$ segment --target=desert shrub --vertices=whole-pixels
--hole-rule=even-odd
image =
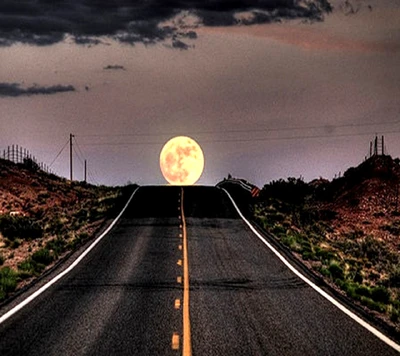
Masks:
[[[50,196],[50,195],[48,191],[43,191],[39,193],[37,199],[42,202],[44,202],[51,197]]]
[[[40,166],[32,159],[28,157],[25,157],[23,160],[23,164],[25,167],[26,168],[32,171],[38,171],[40,170]]]
[[[43,236],[43,231],[41,227],[38,223],[27,217],[23,216],[14,216],[4,215],[0,217],[0,230],[4,237],[8,238],[9,240],[13,240],[17,238],[26,239],[34,239],[39,238]]]
[[[21,240],[19,239],[15,239],[11,241],[10,240],[9,247],[13,249],[14,249],[18,248],[21,244]]]
[[[77,237],[70,243],[70,247],[72,248],[76,248],[78,246],[89,237],[89,234],[86,232],[80,232]]]
[[[344,279],[344,272],[342,267],[336,262],[332,262],[329,266],[329,271],[333,279],[340,279],[340,280]]]
[[[263,216],[257,216],[256,219],[257,223],[261,225],[264,229],[269,230],[271,226],[271,224],[267,217]]]
[[[399,321],[400,315],[400,311],[394,308],[393,308],[390,314],[390,320],[395,323]]]
[[[362,296],[360,300],[362,304],[368,307],[369,309],[374,310],[375,310],[382,313],[386,311],[386,307],[384,304],[375,301],[370,298],[363,296]]]
[[[282,226],[278,225],[274,225],[271,231],[273,231],[271,232],[279,237],[286,234],[286,231]]]
[[[302,258],[305,260],[310,260],[314,261],[318,260],[318,259],[315,254],[314,252],[310,251],[303,251],[302,254]]]
[[[45,216],[46,212],[45,210],[41,208],[37,208],[33,213],[33,215],[36,220],[40,220]]]
[[[353,278],[354,282],[362,284],[361,283],[363,282],[363,278],[364,279],[362,274],[360,270],[357,270]]]
[[[36,251],[36,252],[32,254],[31,259],[38,264],[47,265],[54,261],[54,256],[50,251],[50,250],[46,248],[43,248]]]
[[[87,218],[89,213],[87,209],[85,208],[83,208],[79,210],[74,214],[74,217],[80,220],[83,220]]]
[[[319,270],[322,275],[326,277],[330,277],[331,275],[328,268],[325,267],[327,266],[321,266],[320,270]]]
[[[86,232],[81,232],[78,236],[78,237],[80,240],[84,240],[88,238],[89,236],[90,235]]]
[[[388,304],[390,300],[390,293],[388,289],[382,286],[376,286],[378,287],[374,287],[371,291],[371,297],[374,301],[385,304]]]
[[[327,249],[325,249],[319,246],[316,246],[315,249],[315,253],[316,255],[321,261],[326,262],[336,258],[337,257],[335,253]]]
[[[390,251],[385,243],[374,238],[368,235],[366,238],[359,242],[354,242],[351,244],[346,252],[350,253],[356,257],[360,258],[364,258],[370,261],[370,263],[377,264],[383,261],[386,263],[397,263],[399,259],[398,255]]]
[[[66,226],[64,222],[59,218],[61,217],[55,217],[52,221],[51,220],[46,228],[46,231],[53,234],[58,235],[59,235],[63,234],[66,230]]]
[[[268,218],[273,221],[276,222],[283,222],[285,220],[285,216],[282,214],[275,212],[276,213],[272,213],[268,214]]]
[[[344,291],[345,291],[347,295],[351,298],[355,300],[360,300],[361,296],[360,295],[356,293],[357,285],[347,280],[344,281],[340,280],[336,280],[336,284]]]
[[[292,250],[296,252],[300,252],[302,251],[301,238],[298,234],[292,233],[291,234],[290,232],[286,234],[281,236],[281,242]]]
[[[47,248],[43,248],[35,252],[31,257],[30,257],[25,260],[18,265],[18,268],[20,272],[20,277],[25,278],[29,277],[33,275],[38,275],[45,269],[46,265],[50,264],[54,259],[53,255]]]
[[[8,267],[3,267],[0,271],[0,300],[5,298],[7,295],[15,290],[17,285],[17,273],[10,268]]]
[[[47,249],[51,251],[57,256],[64,252],[66,247],[66,243],[65,240],[59,237],[60,238],[58,238],[48,241],[45,247],[45,249]]]
[[[302,253],[302,258],[306,260],[317,260],[317,258],[313,249],[313,246],[311,242],[307,240],[303,240],[301,241]]]
[[[382,230],[387,231],[391,234],[397,236],[399,236],[400,234],[400,227],[397,221],[396,223],[395,223],[388,225],[384,225],[379,228]]]
[[[360,296],[369,297],[370,299],[371,295],[371,289],[368,287],[364,285],[358,285],[355,289],[355,293],[359,295]]]
[[[309,185],[304,182],[302,178],[296,178],[290,177],[286,181],[282,179],[275,181],[273,181],[269,184],[264,186],[261,193],[261,197],[272,197],[293,204],[299,204],[303,203],[306,196],[310,193],[310,189]]]
[[[34,274],[36,274],[41,271],[37,271],[37,264],[34,262],[29,258],[25,260],[18,265],[19,275],[22,279],[27,278],[33,275]],[[41,270],[41,268],[38,269]]]
[[[400,264],[395,265],[392,270],[389,274],[388,281],[389,286],[392,287],[396,288],[400,288]]]

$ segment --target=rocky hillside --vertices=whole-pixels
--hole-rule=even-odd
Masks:
[[[272,182],[264,186],[258,199],[254,205],[254,217],[263,227],[272,232],[281,242],[292,250],[294,255],[361,306],[394,326],[400,331],[400,200],[399,196],[400,174],[400,161],[389,156],[381,156],[375,155],[355,168],[348,169],[342,177],[331,181],[320,179],[307,183],[300,179],[292,178]]]
[[[122,192],[120,188],[98,187],[78,182],[71,182],[39,170],[35,165],[23,164],[17,164],[0,159],[0,300],[4,298],[11,293],[19,286],[26,284],[61,257],[94,234],[111,214]]]
[[[343,177],[321,186],[321,195],[317,197],[321,200],[320,208],[334,212],[335,217],[330,221],[336,230],[329,237],[336,238],[354,232],[359,235],[370,235],[389,244],[394,251],[400,252],[400,190],[400,163],[398,159],[394,160],[389,156],[374,156],[355,168],[351,168],[345,172]]]

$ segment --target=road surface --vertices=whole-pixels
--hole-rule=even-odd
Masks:
[[[182,355],[360,355],[399,355],[396,351],[343,313],[290,271],[251,231],[240,218],[225,193],[221,189],[210,187],[160,187],[140,187],[119,222],[72,271],[0,325],[0,355]]]

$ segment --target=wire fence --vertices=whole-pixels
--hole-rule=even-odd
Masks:
[[[55,174],[49,167],[49,166],[44,163],[39,161],[29,150],[18,145],[11,145],[4,149],[1,156],[4,160],[7,160],[13,162],[17,164],[23,164],[29,168],[33,168],[36,169],[41,170],[48,173]]]

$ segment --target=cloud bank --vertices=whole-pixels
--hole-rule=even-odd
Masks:
[[[0,97],[17,97],[21,96],[42,95],[48,95],[72,91],[75,91],[75,88],[71,85],[64,86],[60,85],[48,86],[48,87],[36,85],[26,88],[21,87],[20,83],[0,83]]]
[[[131,44],[139,42],[148,44],[171,39],[173,47],[182,49],[186,48],[181,41],[184,37],[192,39],[196,37],[193,26],[231,26],[241,24],[245,25],[274,22],[286,19],[323,20],[324,13],[333,10],[328,0],[237,0],[233,1],[221,0],[202,1],[198,0],[122,0],[118,1],[100,0],[83,0],[61,1],[35,0],[20,1],[10,0],[1,0],[0,5],[0,46],[9,46],[16,43],[21,43],[41,46],[54,44],[61,41],[70,36],[78,44],[97,44],[102,42],[101,37],[107,37]],[[195,19],[191,24],[185,23],[185,18]],[[188,16],[182,17],[182,12]],[[179,17],[179,21],[174,20]]]

